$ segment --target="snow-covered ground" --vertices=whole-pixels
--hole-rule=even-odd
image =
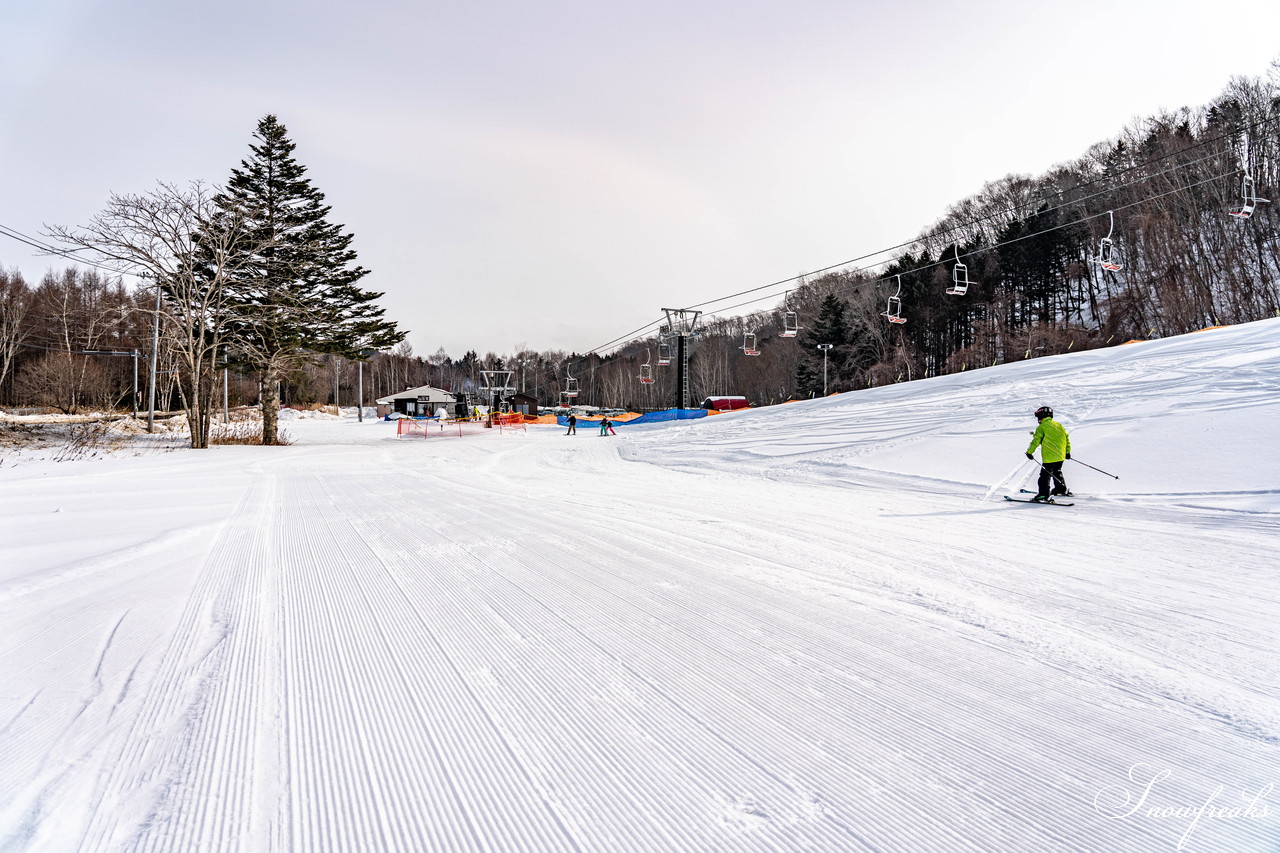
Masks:
[[[549,427],[396,440],[394,422],[291,419],[289,448],[232,447],[61,461],[9,453],[0,468],[0,851],[1073,851],[1274,851],[1280,837],[1280,454],[1280,321],[1265,322],[688,422],[619,428],[616,438]],[[1069,461],[1073,508],[1005,503],[1035,472],[1023,456],[1037,406],[1048,403],[1071,432],[1076,459],[1120,476],[1114,479]]]

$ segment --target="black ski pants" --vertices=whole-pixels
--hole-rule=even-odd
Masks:
[[[1050,481],[1053,481],[1052,494],[1064,494],[1068,491],[1062,471],[1063,461],[1041,463],[1041,468],[1037,483],[1038,495],[1050,495]]]

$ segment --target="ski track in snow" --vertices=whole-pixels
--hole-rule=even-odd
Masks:
[[[1280,324],[1267,322],[1222,333],[1035,362],[673,426],[564,438],[558,430],[394,441],[388,424],[363,424],[358,441],[232,451],[252,463],[218,481],[240,497],[177,527],[167,518],[129,547],[11,575],[0,589],[0,617],[11,627],[0,649],[7,684],[0,696],[0,850],[9,851],[1041,851],[1177,850],[1190,819],[1110,818],[1095,806],[1104,789],[1142,791],[1130,767],[1169,768],[1151,805],[1198,807],[1218,784],[1226,806],[1280,778],[1280,633],[1274,464],[1234,467],[1243,484],[1151,453],[1143,435],[1223,461],[1227,451],[1193,442],[1187,422],[1230,431],[1275,416]],[[1013,467],[1046,388],[1089,459],[1122,447],[1137,488],[1072,469],[1077,506],[1066,511],[1007,505],[998,497],[1032,477],[1031,466]],[[1185,850],[1271,851],[1280,828],[1273,807],[1270,819],[1201,819]]]

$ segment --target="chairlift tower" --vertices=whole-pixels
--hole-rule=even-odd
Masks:
[[[481,375],[484,383],[483,388],[490,396],[490,414],[500,409],[502,395],[507,392],[514,392],[515,389],[511,382],[512,377],[516,371],[506,370],[481,370]]]
[[[670,330],[670,334],[676,338],[677,344],[676,361],[678,365],[676,388],[676,398],[677,408],[687,408],[688,380],[688,355],[687,339],[695,333],[698,321],[702,312],[697,310],[662,308],[667,317],[667,326]]]

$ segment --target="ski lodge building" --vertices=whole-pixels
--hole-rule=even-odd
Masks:
[[[376,415],[380,418],[393,413],[403,414],[412,417],[432,417],[441,406],[446,409],[450,417],[454,416],[458,398],[453,392],[431,386],[419,386],[391,395],[376,400]]]

